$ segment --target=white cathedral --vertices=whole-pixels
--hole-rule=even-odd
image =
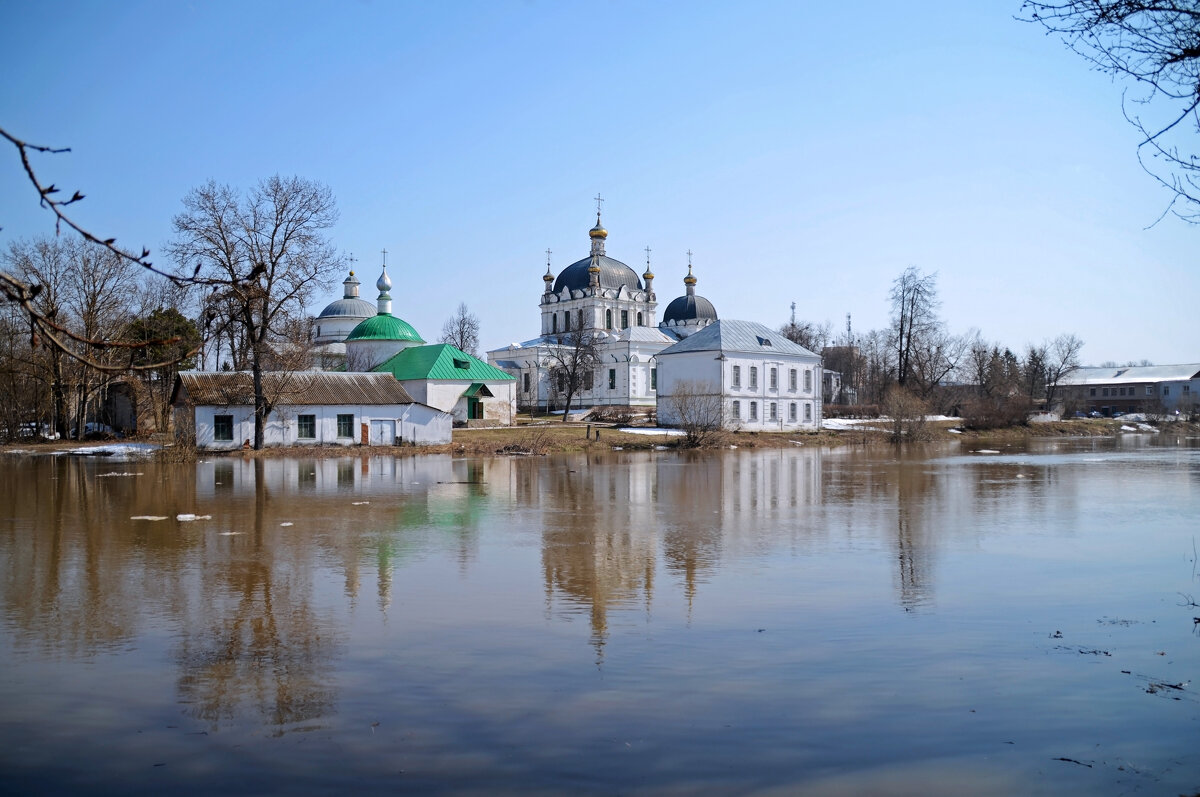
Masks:
[[[596,225],[589,231],[590,253],[553,276],[548,262],[540,301],[541,334],[534,339],[487,352],[488,362],[517,378],[517,404],[521,409],[561,410],[566,397],[566,381],[555,368],[551,350],[569,345],[570,333],[585,329],[595,332],[601,361],[596,371],[584,374],[583,384],[572,398],[572,407],[607,406],[655,407],[658,390],[657,355],[668,347],[718,321],[713,303],[695,293],[696,279],[689,264],[685,294],[669,302],[660,323],[657,319],[657,302],[649,262],[640,278],[633,268],[605,254],[607,234],[598,212]]]

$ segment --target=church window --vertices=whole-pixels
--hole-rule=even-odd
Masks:
[[[731,405],[732,413],[732,420],[739,421],[741,417],[741,408],[740,401],[734,400]]]
[[[577,319],[578,323],[577,325],[580,330],[584,329],[584,313],[583,309],[579,309]]]
[[[220,442],[233,442],[233,415],[225,415],[215,415],[213,420],[214,422],[214,440]]]
[[[636,316],[637,326],[643,326],[643,316],[641,312],[638,312]]]
[[[732,368],[732,389],[740,389],[741,385],[741,367],[735,364]]]
[[[616,390],[616,368],[610,368],[608,372],[608,384],[609,390]]]
[[[657,390],[657,368],[650,368],[650,390]]]
[[[812,403],[805,403],[805,421],[812,421]]]
[[[749,389],[756,390],[758,386],[758,368],[755,366],[751,366],[749,370]]]
[[[523,374],[523,391],[527,393],[530,391],[530,374],[527,372]]]
[[[557,313],[552,313],[552,332],[557,334],[558,330],[558,318]]]
[[[795,402],[791,402],[789,405],[789,421],[794,422],[797,420],[797,406]]]
[[[605,328],[611,330],[612,328],[612,309],[605,309]]]
[[[594,372],[589,370],[584,372],[583,377],[583,386],[585,390],[592,390],[594,387]]]
[[[298,439],[316,439],[316,426],[314,414],[302,414],[297,416],[297,435]]]
[[[570,315],[569,311],[564,311],[564,331],[569,332],[571,328],[571,322]]]
[[[778,420],[777,409],[777,402],[770,402],[769,407],[769,420],[774,421]]]
[[[557,390],[561,393],[566,391],[566,374],[560,371],[557,375]]]
[[[629,314],[627,310],[621,310],[621,328],[623,329],[629,327]]]
[[[812,371],[808,369],[805,370],[804,388],[805,392],[812,392]]]
[[[793,368],[789,370],[789,391],[796,392],[798,384],[797,379],[797,370]]]
[[[758,405],[756,401],[750,401],[749,404],[749,421],[757,421],[758,417]]]
[[[777,390],[777,369],[773,367],[769,371],[770,383],[770,390]]]
[[[354,414],[337,414],[337,436],[340,438],[349,438],[353,437],[353,432]]]

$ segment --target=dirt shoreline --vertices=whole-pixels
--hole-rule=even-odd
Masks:
[[[370,453],[403,456],[446,454],[457,456],[521,456],[563,453],[683,448],[683,438],[677,435],[659,435],[623,432],[618,428],[595,424],[550,422],[481,429],[455,429],[452,443],[430,446],[370,446]],[[970,441],[1010,444],[1036,438],[1111,437],[1123,433],[1121,420],[1089,419],[1032,424],[1022,427],[985,430],[963,429],[956,420],[930,422],[928,442]],[[150,437],[116,441],[28,441],[0,444],[0,453],[45,454],[127,442],[167,443],[164,458],[184,461],[198,457],[229,456],[270,458],[291,456],[332,457],[362,454],[363,447],[333,445],[277,447],[257,451],[241,449],[223,452],[195,452],[176,448],[169,442]],[[812,432],[727,432],[713,448],[787,448],[801,446],[888,445],[888,432],[883,429],[886,422],[881,421],[868,427]],[[1181,421],[1155,427],[1158,433],[1195,435],[1200,432],[1200,425]]]

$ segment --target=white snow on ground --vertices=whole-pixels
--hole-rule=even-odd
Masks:
[[[639,428],[627,427],[621,427],[616,430],[618,431],[631,434],[650,435],[682,436],[686,433],[682,430],[672,429],[637,427]]]
[[[159,444],[145,443],[115,443],[75,448],[65,452],[73,456],[96,456],[126,458],[146,456],[161,448]]]
[[[822,421],[822,428],[830,430],[845,430],[857,428],[880,428],[874,424],[886,423],[886,419],[879,418],[871,419],[829,418]]]

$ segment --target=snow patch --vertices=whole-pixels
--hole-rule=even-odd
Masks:
[[[630,434],[649,435],[683,436],[685,432],[681,430],[660,428],[632,427],[620,427],[617,431]]]

